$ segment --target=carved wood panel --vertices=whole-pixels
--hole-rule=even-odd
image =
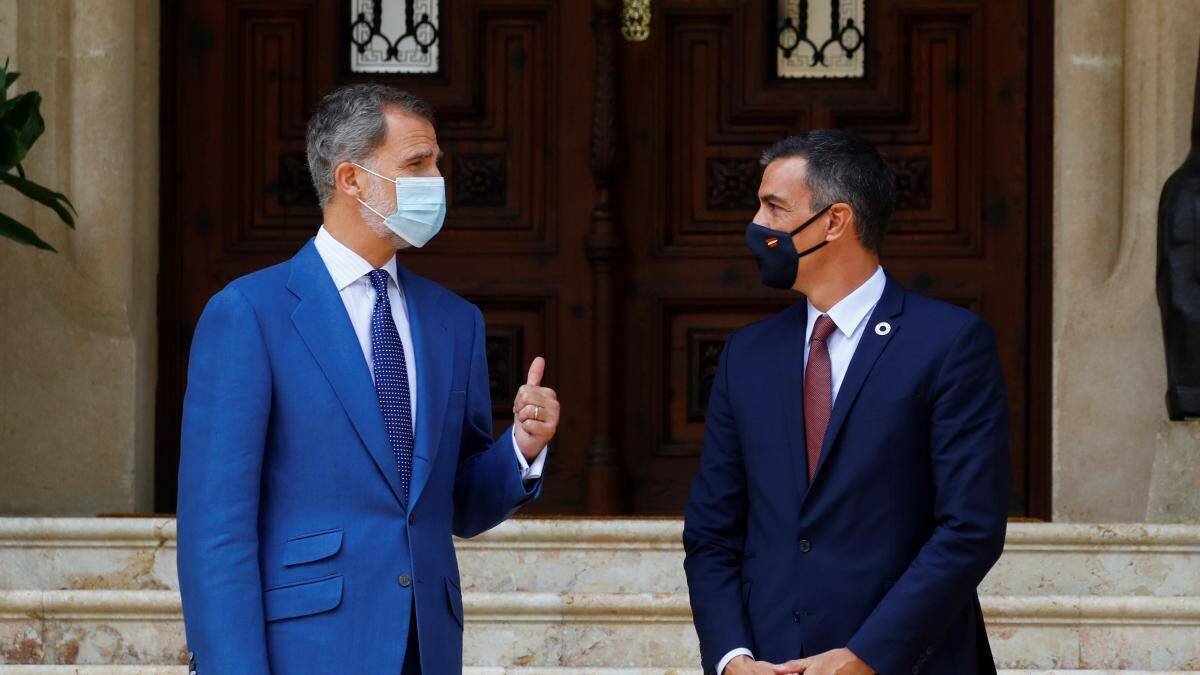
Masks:
[[[446,228],[427,248],[403,253],[400,262],[477,302],[485,314],[497,434],[509,425],[511,397],[535,354],[548,356],[547,383],[559,389],[565,412],[548,468],[551,477],[533,513],[623,512],[679,514],[694,470],[715,360],[730,330],[785,308],[795,298],[763,288],[743,241],[743,227],[754,214],[760,152],[788,132],[831,126],[855,130],[878,145],[896,176],[900,201],[885,249],[885,266],[907,286],[981,312],[998,330],[1013,415],[1015,513],[1046,513],[1048,435],[1043,418],[1026,415],[1044,395],[1046,331],[1033,317],[1048,317],[1045,256],[1050,238],[1032,194],[1046,204],[1049,178],[1034,154],[1049,143],[1048,106],[1028,108],[1030,82],[1048,82],[1048,61],[1030,61],[1045,49],[1049,14],[1035,0],[873,0],[867,4],[865,77],[804,81],[776,76],[774,0],[654,0],[649,40],[630,44],[616,33],[617,1],[439,0],[439,72],[419,75],[363,75],[349,72],[349,3],[302,0],[200,0],[163,5],[162,201],[157,504],[164,512],[173,509],[180,409],[190,335],[206,300],[232,278],[288,258],[321,224],[304,157],[304,126],[318,97],[340,83],[377,80],[411,90],[435,105],[450,205]]]
[[[587,204],[559,199],[591,186],[585,152],[589,120],[563,115],[570,101],[590,101],[591,78],[581,76],[591,43],[587,6],[540,0],[440,0],[439,73],[394,76],[349,72],[349,3],[302,0],[203,0],[164,7],[163,242],[162,323],[157,502],[163,511],[173,508],[180,408],[190,335],[208,298],[235,277],[291,257],[322,223],[305,161],[306,123],[319,97],[340,83],[387,82],[426,98],[434,105],[450,204],[445,229],[427,248],[403,253],[400,263],[479,302],[489,324],[486,346],[494,365],[491,376],[497,434],[511,425],[511,399],[535,354],[550,359],[546,382],[583,407],[590,398],[585,375],[591,364],[587,335],[590,306],[583,249],[559,250],[562,238],[578,237],[587,227]],[[559,477],[536,508],[558,512],[579,510],[580,490],[569,482],[581,476],[588,420],[577,414],[563,423],[552,471]]]
[[[618,187],[634,254],[629,263],[626,310],[631,328],[624,333],[631,359],[625,374],[632,383],[652,366],[652,387],[628,388],[626,413],[634,424],[624,446],[634,488],[634,511],[674,513],[683,505],[699,445],[706,370],[728,330],[775,312],[788,297],[762,288],[744,241],[744,228],[756,210],[760,152],[784,135],[822,126],[852,130],[876,144],[896,176],[898,202],[884,250],[884,267],[908,287],[979,312],[997,329],[1010,398],[1016,514],[1028,513],[1030,451],[1047,452],[1048,437],[1032,437],[1026,404],[1030,390],[1030,248],[1032,232],[1028,188],[1031,172],[1026,90],[1034,72],[1030,57],[1030,3],[1022,0],[983,1],[884,0],[868,3],[866,76],[841,80],[792,80],[776,76],[774,46],[763,16],[776,8],[772,2],[662,0],[655,3],[650,39],[625,48],[620,75],[625,90],[624,113],[631,139],[627,172]],[[667,299],[689,297],[683,306]],[[656,330],[640,330],[643,320]]]

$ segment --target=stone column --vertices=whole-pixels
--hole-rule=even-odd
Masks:
[[[17,89],[41,91],[47,129],[24,164],[30,178],[68,195],[78,209],[78,230],[70,231],[49,211],[0,186],[0,209],[32,227],[60,252],[41,252],[0,239],[0,468],[0,514],[85,514],[152,509],[154,392],[156,380],[156,290],[158,222],[159,4],[151,0],[51,0],[43,2],[0,0],[0,58],[9,57],[21,76]]]
[[[1156,212],[1161,185],[1187,154],[1197,53],[1200,42],[1200,0],[1074,0],[1056,3],[1054,157],[1053,508],[1056,521],[1200,521],[1200,425],[1168,422],[1165,406],[1165,361],[1155,290]]]

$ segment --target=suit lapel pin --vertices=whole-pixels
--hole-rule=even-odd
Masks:
[[[886,336],[891,332],[892,328],[891,324],[885,321],[877,323],[874,329],[875,333],[880,336]]]

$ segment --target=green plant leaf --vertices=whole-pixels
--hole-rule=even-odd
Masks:
[[[28,197],[54,210],[63,221],[71,228],[75,229],[74,207],[64,194],[51,190],[19,176],[7,173],[0,173],[0,182],[6,183]]]
[[[37,92],[27,92],[0,104],[0,172],[7,172],[14,166],[23,161],[29,149],[44,131],[45,125],[39,110],[41,98]]]
[[[6,58],[4,65],[0,69],[0,81],[3,85],[0,89],[0,104],[7,100],[7,88],[19,77],[19,73],[8,73],[9,60]]]
[[[0,236],[10,239],[22,244],[32,246],[39,249],[56,252],[55,248],[43,240],[31,229],[0,212]]]

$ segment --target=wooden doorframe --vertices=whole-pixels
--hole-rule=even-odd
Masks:
[[[1030,62],[1028,88],[1029,224],[1029,255],[1028,413],[1027,516],[1047,521],[1052,519],[1052,387],[1053,219],[1052,215],[1054,58],[1054,3],[1030,2]],[[158,365],[155,420],[155,510],[164,514],[175,511],[182,398],[183,368],[177,357],[183,351],[186,334],[181,307],[181,228],[190,225],[178,222],[179,191],[178,111],[179,62],[192,52],[201,52],[212,47],[213,36],[188,31],[180,22],[177,4],[161,2],[160,79],[160,204],[158,297]]]
[[[1054,3],[1035,0],[1030,3],[1030,74],[1027,109],[1028,118],[1029,188],[1029,331],[1027,443],[1028,517],[1048,521],[1052,520],[1052,396],[1053,212],[1054,24]]]
[[[192,36],[189,41],[179,23],[178,3],[165,0],[160,3],[160,62],[159,81],[160,120],[159,266],[157,296],[158,336],[158,367],[155,400],[155,417],[154,510],[160,513],[175,512],[181,426],[183,372],[177,359],[183,334],[181,298],[182,292],[180,224],[177,220],[179,211],[177,86],[180,79],[177,75],[182,50],[197,49],[205,36]]]

